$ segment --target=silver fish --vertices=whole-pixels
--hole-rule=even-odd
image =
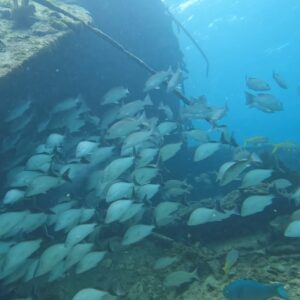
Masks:
[[[159,89],[162,84],[167,81],[171,74],[171,69],[170,69],[166,71],[160,71],[156,73],[149,77],[145,84],[144,91],[145,92],[147,92],[154,89]]]
[[[118,104],[120,101],[121,100],[125,98],[129,95],[129,91],[128,89],[123,87],[124,86],[119,86],[111,89],[104,95],[101,103],[102,105],[111,104]]]
[[[288,86],[286,82],[282,76],[278,73],[274,71],[273,72],[273,78],[280,88],[281,87],[283,89],[288,89]]]
[[[270,94],[267,94],[261,93],[255,96],[247,92],[245,93],[246,97],[246,103],[248,106],[257,108],[257,109],[267,113],[272,113],[278,111],[282,111],[283,109],[283,104],[274,96]]]
[[[167,92],[169,93],[173,91],[177,88],[179,84],[182,79],[182,70],[178,67],[175,73],[172,74],[172,76],[168,82],[167,87]]]
[[[246,84],[248,88],[253,90],[256,91],[266,91],[270,90],[270,85],[264,81],[263,80],[251,77],[250,78],[246,78]]]

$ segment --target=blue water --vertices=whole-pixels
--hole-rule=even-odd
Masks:
[[[196,39],[208,56],[210,63],[210,72],[208,77],[205,76],[205,62],[190,41],[182,32],[178,34],[184,54],[189,74],[185,83],[187,93],[191,96],[206,95],[210,103],[221,105],[227,101],[230,110],[224,122],[233,130],[239,142],[248,137],[256,135],[267,135],[273,143],[291,139],[298,144],[300,140],[298,126],[300,99],[297,90],[300,83],[299,78],[300,55],[299,57],[300,37],[297,27],[300,17],[300,3],[296,0],[287,1],[283,0],[245,0],[241,1],[219,0],[196,0],[182,1],[166,0],[165,3]],[[249,108],[245,105],[245,76],[261,78],[267,81],[272,87],[271,92],[279,98],[284,104],[284,111],[272,114],[268,114]],[[278,87],[272,78],[272,70],[279,72],[285,79],[289,86],[289,90],[283,90]]]

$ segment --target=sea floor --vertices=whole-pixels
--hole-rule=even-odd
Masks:
[[[81,289],[91,287],[121,295],[118,299],[131,300],[153,300],[158,299],[171,300],[183,300],[224,299],[222,292],[223,286],[236,279],[247,278],[267,283],[280,282],[284,284],[291,299],[300,299],[300,244],[296,241],[292,241],[284,239],[278,241],[268,234],[256,233],[225,242],[206,245],[198,243],[188,245],[183,243],[168,241],[152,237],[130,247],[118,249],[115,242],[114,252],[109,253],[99,266],[89,272],[79,275],[69,274],[64,278],[52,283],[39,281],[35,283],[38,296],[40,300],[61,300],[72,299],[73,295]],[[168,288],[163,285],[164,278],[171,272],[180,270],[193,271],[196,267],[198,270],[199,280],[195,280],[191,283],[179,288]],[[240,254],[238,261],[228,274],[224,274],[223,269],[225,256],[231,248],[238,249]],[[162,270],[153,270],[154,261],[163,256],[178,256],[178,261],[172,265]]]

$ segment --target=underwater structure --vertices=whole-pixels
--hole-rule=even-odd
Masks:
[[[236,293],[244,289],[261,298],[276,296],[286,299],[299,297],[299,269],[296,263],[299,258],[300,217],[297,208],[300,202],[299,177],[281,162],[263,138],[251,139],[245,146],[237,145],[229,128],[222,123],[228,106],[211,106],[204,96],[189,100],[184,94],[183,73],[188,74],[173,25],[180,25],[160,0],[77,0],[80,6],[59,0],[0,0],[0,93],[0,155],[1,202],[0,209],[0,299],[61,300],[96,300],[101,299],[148,300],[163,299],[167,300],[236,299]],[[297,148],[292,144],[276,145],[274,152],[284,148]],[[208,60],[205,56],[207,74],[209,70]],[[265,147],[256,146],[265,143]]]
[[[27,95],[41,99],[47,103],[85,91],[90,93],[89,97],[96,98],[104,94],[107,86],[114,86],[126,81],[132,87],[132,92],[137,94],[149,74],[144,70],[126,57],[123,53],[87,30],[77,22],[46,7],[32,0],[31,4],[35,7],[34,19],[32,24],[24,24],[24,30],[16,30],[11,24],[15,22],[13,15],[1,18],[2,41],[1,52],[0,85],[2,97],[1,105],[6,105],[6,101],[16,97],[21,98]],[[173,33],[171,20],[165,13],[164,7],[160,1],[134,1],[130,0],[125,3],[117,1],[85,1],[86,8],[96,13],[92,16],[81,7],[58,2],[60,6],[83,21],[89,23],[92,19],[96,25],[133,52],[154,68],[158,70],[167,69],[170,65],[176,68],[178,63],[183,65],[183,58],[176,38]],[[8,15],[12,1],[3,1],[2,15]],[[110,21],[118,19],[117,23]],[[127,19],[132,19],[128,24]],[[139,31],[134,30],[139,27]]]

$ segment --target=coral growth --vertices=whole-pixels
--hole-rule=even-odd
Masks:
[[[20,4],[18,0],[13,0],[13,6],[11,10],[11,17],[14,22],[16,27],[21,28],[26,28],[31,26],[35,21],[35,9],[34,5],[30,4],[29,5],[29,0],[20,0]]]

